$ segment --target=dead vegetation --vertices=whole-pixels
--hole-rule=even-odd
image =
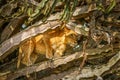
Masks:
[[[48,0],[1,0],[0,3],[0,80],[17,80],[21,79],[26,80],[77,80],[106,80],[120,80],[120,67],[119,63],[120,59],[120,7],[120,0],[52,0],[54,1]],[[77,41],[77,45],[75,45],[76,43]],[[19,68],[16,67],[19,66]],[[20,54],[21,51],[21,56]]]

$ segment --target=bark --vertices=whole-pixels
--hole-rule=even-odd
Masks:
[[[93,71],[92,67],[85,67],[81,70],[81,74],[80,72],[79,74],[79,68],[75,69],[75,72],[74,69],[71,71],[71,70],[67,72],[60,73],[56,75],[52,75],[47,78],[46,76],[45,80],[48,80],[50,78],[52,80],[51,78],[53,78],[53,76],[56,76],[57,79],[59,76],[61,76],[60,78],[64,77],[60,75],[64,75],[63,74],[65,75],[63,76],[67,76],[71,79],[74,79],[75,77],[81,79],[81,78],[85,78],[94,77],[96,74],[96,76],[100,76],[105,72],[109,70],[110,70],[110,68],[116,64],[120,59],[120,52],[118,49],[117,52],[111,52],[111,48],[110,46],[106,46],[102,48],[90,49],[86,49],[86,52],[88,57],[88,61],[91,61],[97,59],[95,58],[99,59],[100,57],[97,55],[102,55],[102,57],[103,58],[106,54],[106,57],[109,57],[110,55],[114,55],[114,56],[110,58],[110,60],[106,63],[108,64],[103,64],[98,67],[96,66]],[[84,56],[82,54],[82,50],[81,52],[77,52],[73,54],[59,58],[60,59],[56,59],[51,62],[52,61],[46,61],[35,64],[31,66],[16,70],[17,69],[11,70],[13,71],[7,70],[4,69],[3,72],[5,73],[1,73],[1,79],[4,76],[8,76],[6,77],[7,79],[8,80],[12,80],[24,75],[29,74],[36,72],[39,72],[43,70],[47,70],[49,68],[53,69],[54,68],[58,67],[58,66],[66,64],[70,62],[78,59],[82,59]],[[113,48],[119,49],[120,46],[119,45],[115,45],[115,47]],[[78,71],[77,74],[76,71],[77,71]],[[101,54],[105,54],[103,55]],[[7,64],[6,66],[8,66]],[[108,53],[109,52],[111,53]],[[12,66],[13,68],[13,65]]]
[[[79,80],[87,78],[90,78],[96,76],[97,78],[101,76],[102,76],[102,74],[108,71],[114,66],[115,66],[115,65],[119,60],[120,62],[120,50],[118,53],[115,53],[117,54],[113,56],[107,63],[108,64],[104,64],[97,66],[96,65],[94,69],[91,67],[85,67],[80,71],[82,72],[79,72],[79,68],[75,68],[61,73],[57,74],[50,75],[49,77],[46,77],[40,80],[50,80],[55,79],[70,80]],[[119,70],[118,68],[117,70]]]
[[[114,2],[114,0],[109,1],[110,0],[105,0],[101,1],[97,0],[97,2],[93,0],[78,0],[78,3],[72,16],[71,17],[67,14],[63,13],[65,6],[67,6],[64,2],[69,2],[64,0],[58,0],[61,1],[65,1],[57,4],[55,6],[53,13],[49,17],[49,13],[51,13],[51,9],[52,7],[45,5],[48,3],[44,3],[42,9],[39,6],[39,2],[43,0],[11,0],[13,1],[7,0],[1,0],[0,2],[1,6],[0,11],[0,80],[18,80],[15,78],[19,78],[22,79],[27,77],[25,76],[31,75],[24,80],[39,80],[37,79],[44,80],[120,80],[120,27],[119,29],[120,23],[120,10],[119,8],[120,0],[115,0],[117,2]],[[80,35],[80,39],[78,41],[78,45],[73,48],[69,51],[67,48],[64,56],[63,57],[53,60],[39,61],[34,64],[30,66],[25,66],[21,65],[19,69],[16,68],[17,60],[17,55],[16,55],[12,52],[15,51],[23,41],[29,38],[45,32],[50,29],[54,29],[64,23],[60,21],[62,14],[65,18],[70,17],[69,23],[65,23],[67,27],[73,30]],[[33,26],[26,26],[29,27],[20,32],[16,31],[22,27],[20,26],[25,24],[26,20],[27,20],[27,24]],[[87,39],[88,42],[86,47],[83,47],[84,46],[84,39]],[[73,6],[73,1],[71,0],[70,5],[70,10]],[[84,60],[86,57],[83,53],[87,54],[87,60]],[[15,55],[15,57],[11,59],[10,55]],[[47,20],[46,22],[42,22],[43,19]],[[84,30],[89,27],[89,30]],[[101,46],[105,46],[101,48],[99,48]],[[68,13],[70,13],[68,8]],[[40,55],[39,57],[44,57]],[[106,12],[110,10],[108,13]],[[44,14],[47,13],[48,15]],[[81,67],[79,66],[84,65]],[[82,46],[83,50],[82,52]],[[102,36],[100,35],[103,34]]]

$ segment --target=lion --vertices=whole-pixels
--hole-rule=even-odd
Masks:
[[[66,50],[66,46],[68,45],[72,47],[74,47],[77,43],[77,33],[72,30],[67,28],[68,27],[61,28],[59,27],[52,30],[49,30],[45,32],[34,37],[28,39],[20,44],[19,49],[19,53],[18,57],[17,68],[19,68],[20,64],[21,63],[27,66],[29,66],[35,63],[36,59],[37,59],[38,55],[42,54],[46,56],[46,58],[51,59],[57,58],[62,56],[63,55],[65,50]]]

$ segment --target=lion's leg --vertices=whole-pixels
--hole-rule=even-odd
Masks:
[[[30,59],[32,64],[34,64],[36,61],[38,57],[39,56],[35,53],[32,53]]]
[[[27,60],[28,61],[27,66],[32,65],[31,56],[33,54],[34,48],[34,44],[32,40],[31,39],[29,43],[28,52],[26,56],[25,56]]]
[[[46,58],[52,59],[53,57],[52,49],[51,45],[50,40],[49,38],[43,38],[44,43],[46,48]]]
[[[19,52],[18,61],[18,67],[19,65],[21,60],[21,63],[26,64],[24,65],[28,66],[32,64],[30,57],[33,52],[34,48],[34,44],[32,40],[30,39],[28,40],[22,44],[19,48]],[[19,60],[20,60],[20,61],[19,62]]]
[[[17,64],[17,68],[19,68],[22,57],[22,50],[20,46],[19,51]]]

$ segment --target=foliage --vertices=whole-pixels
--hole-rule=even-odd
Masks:
[[[110,11],[114,8],[116,4],[116,0],[110,0],[110,4],[106,7],[105,8],[103,4],[98,1],[100,0],[97,0],[98,4],[97,8],[98,6],[98,10],[100,10],[106,14],[110,13]]]

